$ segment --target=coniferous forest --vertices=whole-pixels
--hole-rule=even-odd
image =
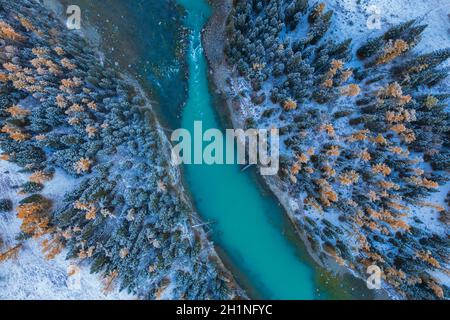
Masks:
[[[96,276],[89,287],[107,297],[188,300],[272,299],[293,298],[273,284],[279,278],[263,279],[280,250],[282,259],[306,265],[312,298],[367,298],[366,289],[353,293],[353,283],[365,284],[370,266],[376,266],[382,272],[381,289],[385,297],[397,299],[445,300],[450,298],[449,240],[450,170],[450,47],[422,48],[430,29],[425,11],[401,22],[383,24],[381,28],[353,35],[335,22],[341,12],[339,1],[287,0],[197,0],[213,11],[206,20],[206,12],[185,0],[167,1],[180,18],[160,23],[187,21],[176,38],[177,59],[185,59],[175,68],[177,76],[184,75],[185,84],[171,78],[168,69],[158,71],[162,81],[157,83],[161,98],[171,94],[165,85],[187,87],[186,102],[179,111],[174,107],[166,114],[180,113],[174,122],[185,120],[193,97],[205,97],[199,104],[214,107],[214,118],[225,118],[235,129],[278,129],[280,137],[280,165],[277,175],[257,177],[240,167],[232,174],[249,176],[258,196],[242,191],[242,196],[224,201],[217,194],[226,195],[227,189],[239,188],[241,179],[227,174],[223,181],[211,181],[215,175],[192,178],[185,166],[176,166],[172,161],[170,133],[177,128],[166,128],[154,105],[168,106],[169,101],[160,102],[130,70],[119,67],[112,50],[106,53],[92,43],[87,32],[68,30],[64,18],[45,1],[33,0],[0,1],[0,292],[0,299],[15,299],[13,292],[22,292],[29,278],[19,274],[26,257],[38,257],[61,272],[53,280],[66,290],[65,281],[76,274]],[[212,211],[231,213],[227,203],[240,203],[238,218],[256,201],[277,207],[276,218],[261,212],[248,226],[239,221],[225,222],[201,211],[207,201],[219,204]],[[284,248],[267,247],[263,259],[239,250],[243,247],[262,249],[239,235],[250,235],[257,227],[266,230],[269,224]],[[327,282],[341,281],[343,273],[352,277],[351,290],[343,279],[339,290]],[[53,278],[35,270],[28,275],[34,279]],[[209,84],[205,92],[196,92],[203,80]],[[193,188],[195,178],[208,188]],[[297,272],[278,268],[275,273]],[[99,297],[80,293],[77,298]],[[43,294],[29,297],[60,298]],[[317,280],[325,273],[327,280]]]
[[[327,257],[363,275],[367,267],[375,263],[382,267],[386,282],[404,297],[419,299],[448,298],[449,290],[448,283],[442,283],[433,274],[441,273],[448,274],[448,172],[450,164],[448,86],[439,84],[449,75],[449,68],[441,66],[450,56],[450,48],[419,54],[414,50],[427,26],[418,19],[409,20],[394,26],[354,48],[351,38],[338,42],[326,36],[333,18],[333,11],[327,9],[325,3],[303,0],[235,1],[226,26],[228,41],[225,46],[228,64],[234,68],[237,76],[228,78],[230,85],[236,93],[232,102],[240,105],[248,127],[280,126],[282,166],[278,174],[284,189],[294,199],[298,199],[302,207],[293,214],[314,249],[324,261]],[[426,224],[431,207],[437,213],[440,225],[437,229]]]

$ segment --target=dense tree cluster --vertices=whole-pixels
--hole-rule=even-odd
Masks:
[[[332,15],[321,2],[308,7],[307,1],[293,0],[237,1],[228,19],[228,42],[225,49],[229,65],[236,66],[237,76],[229,81],[232,85],[244,77],[249,89],[238,89],[239,101],[257,100],[257,106],[242,103],[243,114],[250,115],[246,123],[262,127],[279,127],[282,141],[280,177],[292,197],[302,199],[306,214],[297,217],[315,249],[332,256],[339,262],[365,275],[366,267],[375,263],[383,269],[387,282],[407,297],[416,298],[449,297],[449,286],[430,275],[430,271],[448,272],[446,258],[450,253],[445,235],[428,228],[415,212],[429,208],[440,212],[443,228],[448,227],[448,210],[426,199],[448,182],[450,122],[448,105],[449,93],[440,91],[437,86],[448,74],[448,69],[440,67],[450,56],[450,48],[418,56],[411,50],[417,45],[426,26],[414,20],[395,26],[357,49],[357,56],[362,62],[362,67],[355,69],[345,66],[357,64],[350,51],[351,39],[338,44],[328,38],[326,34]]]
[[[17,164],[30,174],[29,181],[21,186],[19,192],[30,195],[18,205],[18,216],[22,221],[23,237],[44,237],[43,248],[48,258],[54,257],[64,247],[68,249],[70,258],[90,260],[93,272],[101,272],[106,276],[109,288],[114,280],[119,280],[122,288],[146,298],[158,298],[170,283],[170,293],[173,298],[204,299],[220,299],[233,297],[236,293],[233,282],[220,264],[202,232],[191,227],[196,216],[190,204],[182,195],[169,162],[168,146],[149,104],[136,86],[99,57],[79,35],[64,28],[57,17],[35,1],[22,0],[1,3],[0,8],[0,147],[3,159]],[[74,190],[68,190],[62,203],[55,204],[39,194],[55,172],[58,167],[80,181]],[[10,202],[2,199],[0,210],[11,210]]]

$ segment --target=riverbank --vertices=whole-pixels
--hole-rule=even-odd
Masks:
[[[230,82],[231,78],[235,84],[239,81],[235,71],[227,63],[224,51],[224,46],[226,42],[226,20],[232,8],[233,0],[209,0],[214,12],[206,25],[202,33],[202,40],[209,68],[209,76],[211,91],[215,96],[216,104],[219,113],[223,115],[227,124],[234,128],[245,128],[246,124],[246,117],[237,101],[232,98],[238,94],[239,88],[233,88]],[[313,247],[315,240],[303,230],[297,217],[303,213],[303,203],[294,200],[289,195],[286,187],[277,175],[275,176],[260,176],[260,179],[266,188],[272,192],[282,205],[287,216],[294,227],[298,236],[306,248],[311,258],[320,266],[342,277],[346,275],[350,275],[365,281],[364,276],[357,274],[352,270],[339,264],[332,255],[324,251],[320,252]],[[388,297],[398,299],[400,298],[391,288],[387,287],[375,293],[374,298],[380,299],[384,299]]]

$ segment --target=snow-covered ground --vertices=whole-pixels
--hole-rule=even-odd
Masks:
[[[16,259],[10,259],[0,264],[0,299],[133,299],[134,297],[114,289],[107,294],[103,291],[104,285],[100,276],[91,274],[88,266],[75,260],[69,261],[65,260],[66,252],[64,251],[54,259],[48,260],[42,255],[40,240],[30,239],[25,242]],[[15,208],[22,197],[17,194],[17,190],[13,187],[18,186],[27,181],[27,174],[19,172],[20,168],[9,162],[0,160],[0,198],[8,198],[12,200]],[[0,237],[3,241],[3,247],[0,247],[0,253],[18,242],[14,239],[20,231],[20,221],[16,216],[15,210],[8,213],[0,213]],[[56,206],[59,199],[63,196],[64,190],[69,190],[75,181],[57,170],[53,180],[47,183],[42,194],[56,201]],[[76,273],[70,276],[72,272]]]

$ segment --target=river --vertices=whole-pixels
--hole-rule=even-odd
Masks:
[[[183,167],[186,186],[199,213],[207,225],[210,237],[214,242],[221,258],[251,298],[272,299],[368,299],[373,297],[362,282],[347,274],[343,276],[334,276],[316,264],[308,254],[278,201],[262,187],[255,171],[249,170],[242,172],[239,165],[187,165]],[[194,121],[202,121],[203,129],[213,128],[224,129],[209,90],[206,61],[203,52],[200,35],[202,29],[212,11],[206,0],[175,0],[187,12],[183,20],[179,11],[172,5],[170,0],[138,0],[130,2],[123,0],[97,1],[83,0],[63,1],[79,5],[91,24],[95,26],[102,39],[102,48],[109,59],[118,62],[119,66],[139,78],[159,105],[158,112],[168,126],[175,128],[179,126],[192,131]],[[181,23],[189,30],[189,43],[186,49],[186,61],[179,54],[185,40],[179,34],[184,32]],[[186,62],[188,69],[188,79],[184,79]]]

